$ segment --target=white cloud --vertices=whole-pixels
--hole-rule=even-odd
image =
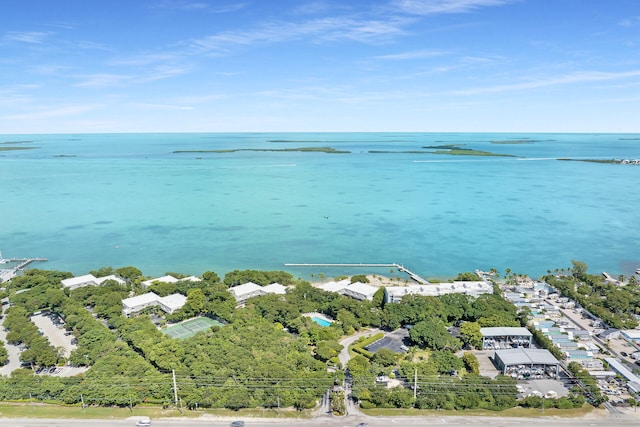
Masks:
[[[52,33],[50,32],[8,32],[3,36],[3,40],[9,41],[26,43],[31,44],[42,44],[48,36],[49,37]]]
[[[632,17],[626,18],[619,22],[619,25],[625,27],[632,27],[638,25],[640,25],[640,16],[634,16]]]
[[[378,56],[377,55],[376,59],[390,60],[406,60],[428,58],[441,56],[450,54],[449,52],[438,50],[419,50],[403,52]]]
[[[184,11],[193,11],[200,12],[202,11],[212,13],[226,13],[236,11],[244,8],[247,4],[240,2],[222,6],[214,6],[206,2],[179,0],[165,0],[150,6],[155,9],[160,9]]]
[[[533,80],[519,83],[484,87],[453,91],[451,93],[455,95],[474,95],[488,93],[493,93],[534,89],[544,87],[590,82],[607,81],[636,77],[640,77],[640,70],[634,70],[625,72],[579,72],[573,73],[563,76],[544,79]]]
[[[74,85],[80,87],[95,88],[106,87],[123,84],[132,80],[133,76],[129,75],[107,74],[93,74],[91,75],[81,76],[81,81],[80,81]]]
[[[397,0],[392,3],[401,10],[406,13],[418,15],[425,15],[470,12],[481,7],[499,6],[513,2],[513,0]]]
[[[269,44],[308,38],[320,41],[350,40],[368,43],[373,43],[386,40],[390,37],[405,34],[403,27],[409,23],[409,19],[393,18],[382,20],[361,20],[344,17],[332,17],[312,20],[304,22],[272,22],[255,29],[244,31],[235,31],[225,32],[187,42],[196,53],[224,54],[229,52],[234,46],[246,46],[256,44]]]
[[[142,109],[161,110],[176,110],[185,111],[194,110],[194,107],[189,106],[175,105],[165,104],[143,103],[132,103],[128,105],[133,107]]]

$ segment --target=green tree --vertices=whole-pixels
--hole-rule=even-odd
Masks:
[[[423,348],[427,348],[435,350],[449,349],[454,350],[460,348],[461,344],[459,340],[451,336],[442,322],[429,319],[416,323],[409,332],[409,337],[413,343]]]
[[[477,358],[474,353],[468,352],[464,352],[462,359],[466,369],[469,373],[475,374],[479,374],[479,363]]]
[[[572,271],[575,278],[581,279],[584,277],[588,269],[588,267],[586,263],[582,261],[576,260],[571,260],[571,262],[573,266]]]
[[[392,350],[388,348],[380,348],[373,356],[372,361],[381,365],[385,367],[391,366],[395,364],[395,359],[396,353]]]
[[[482,338],[481,329],[480,325],[476,322],[464,322],[460,327],[460,337],[463,342],[464,343],[473,347],[477,349],[482,349]]]

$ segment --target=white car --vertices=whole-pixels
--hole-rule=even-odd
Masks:
[[[145,419],[139,420],[136,422],[136,426],[151,426],[151,420],[147,418]]]

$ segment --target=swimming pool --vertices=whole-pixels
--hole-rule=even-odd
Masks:
[[[324,319],[317,317],[311,317],[312,321],[313,321],[323,327],[327,327],[331,325],[331,322],[328,321]]]

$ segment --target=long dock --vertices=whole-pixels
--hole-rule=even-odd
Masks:
[[[0,267],[4,264],[17,264],[16,266],[5,269],[0,269],[0,283],[8,281],[12,279],[17,276],[19,271],[23,270],[25,268],[30,264],[34,262],[45,262],[49,260],[46,258],[0,258]]]
[[[373,268],[395,268],[399,271],[408,275],[413,280],[418,283],[427,285],[430,284],[427,280],[412,272],[402,265],[397,263],[285,263],[284,266],[291,267],[325,267],[329,268],[338,267]]]

